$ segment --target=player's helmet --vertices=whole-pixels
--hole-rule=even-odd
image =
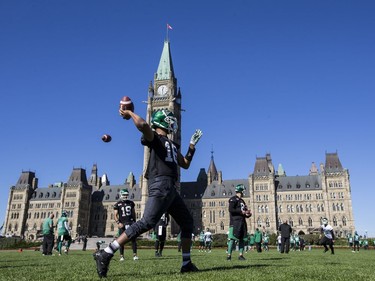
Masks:
[[[178,129],[177,119],[174,116],[172,112],[166,109],[162,109],[155,111],[152,116],[151,123],[151,124],[153,128],[157,127],[166,129],[169,133],[176,133]]]
[[[67,211],[64,210],[64,212],[63,210],[61,216],[63,217],[67,217],[68,213],[67,215]]]
[[[245,189],[244,185],[242,184],[238,184],[235,188],[235,192],[238,193],[243,193]]]
[[[323,218],[322,220],[322,224],[326,225],[327,223],[328,225],[328,219],[327,218]]]
[[[128,197],[129,193],[130,192],[126,189],[121,189],[120,192],[120,198],[122,199],[126,199]]]

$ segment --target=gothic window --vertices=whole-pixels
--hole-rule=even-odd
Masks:
[[[296,205],[296,212],[299,213],[300,212],[299,205]]]
[[[333,211],[336,211],[336,206],[333,202],[332,207]]]
[[[321,209],[323,213],[324,211],[324,204],[321,204]]]
[[[266,220],[266,227],[270,227],[270,221],[268,217]]]
[[[296,185],[297,189],[298,189],[302,186],[299,184]]]
[[[114,231],[114,226],[115,225],[111,224],[111,231]]]
[[[262,226],[262,219],[259,217],[257,221],[257,226],[260,227]]]
[[[342,203],[340,204],[341,210],[342,211],[344,211],[344,204]]]
[[[42,198],[43,197],[43,193],[42,192],[39,194],[39,198]]]
[[[303,212],[303,207],[301,203],[300,208],[300,212]]]
[[[317,207],[317,211],[320,212],[320,205],[318,203]]]
[[[337,226],[337,220],[335,216],[333,219],[333,225],[336,226]]]
[[[348,218],[344,217],[343,216],[342,221],[343,226],[346,226],[347,224],[347,219]]]
[[[105,200],[108,200],[110,196],[109,195],[108,193],[105,198]]]
[[[293,222],[292,218],[289,218],[289,224],[292,228],[293,226]]]
[[[220,224],[220,229],[223,230],[224,230],[224,223],[222,221]]]
[[[299,219],[299,224],[300,226],[303,225],[303,221],[301,217]]]
[[[268,206],[265,206],[265,212],[268,213]]]
[[[45,198],[49,198],[50,194],[48,191],[45,196]]]

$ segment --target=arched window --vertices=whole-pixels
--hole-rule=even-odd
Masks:
[[[289,218],[289,224],[292,228],[293,226],[293,222],[292,218]]]
[[[347,219],[348,218],[344,217],[343,216],[342,221],[343,226],[346,226],[347,224]]]
[[[114,231],[114,226],[115,225],[111,224],[111,231]]]
[[[257,220],[257,226],[260,227],[262,226],[262,219],[259,217]]]
[[[299,224],[300,226],[303,225],[303,221],[301,217],[299,219]]]
[[[268,217],[266,220],[266,227],[270,227],[270,221]]]
[[[223,230],[224,230],[224,223],[222,221],[220,224],[220,229]]]

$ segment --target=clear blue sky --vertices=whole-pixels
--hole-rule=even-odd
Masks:
[[[121,119],[117,113],[119,100],[124,94],[131,97],[139,114],[144,116],[148,85],[157,69],[166,33],[166,22],[174,28],[169,34],[175,72],[183,97],[182,133],[184,151],[194,130],[199,127],[204,133],[191,168],[182,174],[182,181],[195,181],[200,168],[207,169],[213,146],[216,166],[223,174],[223,179],[243,179],[253,172],[255,157],[271,153],[275,168],[281,162],[288,175],[307,175],[312,162],[325,162],[325,152],[337,152],[344,167],[350,170],[353,207],[356,227],[362,234],[366,230],[375,237],[373,218],[375,211],[374,165],[375,123],[374,105],[375,41],[375,1],[299,1],[238,1],[124,1],[47,1],[1,1],[0,3],[0,151],[0,225],[4,220],[9,188],[17,182],[22,170],[35,171],[41,188],[58,181],[67,181],[73,167],[84,167],[89,174],[93,164],[97,162],[100,175],[107,173],[112,184],[122,184],[131,170],[138,180],[142,170],[143,149],[139,142],[140,135],[131,123]],[[106,145],[99,139],[103,133],[110,133],[114,140]]]

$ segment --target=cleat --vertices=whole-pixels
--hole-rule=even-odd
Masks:
[[[122,256],[121,255],[120,261],[124,261],[124,257]]]
[[[140,259],[136,256],[134,256],[133,259],[135,261]]]
[[[182,273],[193,272],[197,272],[200,270],[190,261],[189,263],[184,266],[182,266],[180,272]]]
[[[231,260],[231,256],[229,254],[227,257],[228,262],[229,261]]]
[[[155,252],[155,257],[160,257],[160,254],[157,252]]]
[[[94,258],[94,259],[96,262],[97,272],[100,278],[105,277],[107,277],[107,274],[109,266],[110,260],[112,259],[113,255],[108,253],[103,250],[100,250],[93,254]]]
[[[247,259],[243,256],[241,254],[238,258],[238,260],[245,260]]]

